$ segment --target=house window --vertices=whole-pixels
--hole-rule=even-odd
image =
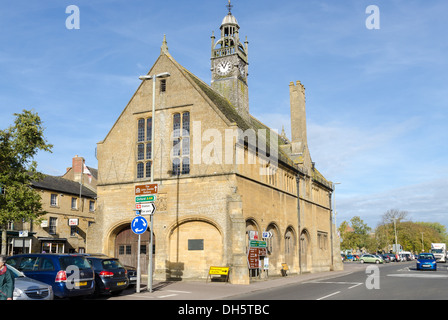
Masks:
[[[144,176],[144,164],[143,162],[139,162],[138,164],[137,162],[137,178],[143,178]]]
[[[189,157],[183,157],[182,160],[182,170],[181,174],[189,174],[190,170],[190,165],[189,161],[190,161]]]
[[[49,223],[49,234],[56,234],[57,220],[57,218],[51,217],[50,216]]]
[[[166,79],[161,79],[160,82],[160,92],[166,92]]]
[[[144,141],[145,137],[145,120],[143,119],[139,119],[138,122],[138,141]]]
[[[77,198],[72,197],[71,200],[71,209],[76,210],[77,208]]]
[[[145,127],[147,128],[146,131],[146,141],[151,141],[152,139],[152,118],[147,118],[149,119],[146,119],[147,126]]]
[[[137,160],[144,160],[145,156],[144,148],[144,144],[138,144],[138,151]]]
[[[89,210],[90,212],[94,212],[95,210],[95,201],[90,200],[89,203]]]
[[[78,233],[78,231],[77,226],[71,226],[70,229],[70,236],[72,237],[76,237]]]
[[[172,174],[177,175],[182,174],[182,175],[190,173],[190,112],[184,112],[182,113],[175,113],[173,116],[173,137],[172,160]]]
[[[137,152],[137,179],[147,178],[151,178],[151,167],[152,145],[152,117],[145,119],[138,119],[138,123]]]
[[[146,162],[145,167],[146,165],[145,172],[146,177],[149,177],[150,179],[151,175],[151,162],[149,161],[150,162]]]
[[[50,206],[55,207],[57,206],[57,194],[51,194]]]

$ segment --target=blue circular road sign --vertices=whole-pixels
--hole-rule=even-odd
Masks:
[[[141,216],[137,216],[132,220],[131,224],[131,228],[134,233],[139,235],[144,233],[147,230],[148,224],[147,220],[143,217]]]

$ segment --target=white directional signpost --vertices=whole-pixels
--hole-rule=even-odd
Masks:
[[[153,233],[154,215],[156,211],[156,207],[154,203],[159,188],[157,183],[150,183],[152,184],[139,185],[135,186],[135,198],[136,212],[142,215],[150,215],[150,243],[149,254],[148,277],[148,289],[152,294],[153,274]],[[141,256],[139,252],[138,257]],[[140,243],[139,246],[140,249]]]
[[[136,203],[136,210],[139,210],[141,215],[153,215],[156,210],[155,204],[152,202],[148,202],[150,203]]]

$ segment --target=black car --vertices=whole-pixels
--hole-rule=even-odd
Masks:
[[[108,293],[115,295],[119,295],[122,291],[128,287],[129,281],[126,268],[123,266],[117,258],[113,258],[103,255],[88,255],[85,257],[90,264],[91,264],[94,270],[95,274],[95,294]]]
[[[126,265],[124,266],[127,271],[127,275],[129,280],[129,286],[131,286],[136,285],[137,275],[137,269],[131,266]]]

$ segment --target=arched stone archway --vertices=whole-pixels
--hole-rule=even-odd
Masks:
[[[290,269],[295,271],[296,272],[298,271],[296,265],[297,265],[296,261],[297,253],[297,239],[296,234],[292,226],[289,226],[286,230],[285,234],[284,235],[284,249],[285,261],[288,265]]]
[[[223,259],[223,238],[222,233],[216,225],[210,221],[194,219],[188,219],[173,226],[168,234],[168,248],[166,266],[166,278],[173,280],[180,280],[184,278],[206,278],[210,266],[218,266],[222,265]]]
[[[282,259],[281,244],[281,236],[280,231],[276,223],[271,223],[266,227],[266,231],[272,233],[272,237],[267,239],[266,238],[267,246],[267,250],[269,261],[269,271],[275,273],[279,273],[281,268],[281,263],[283,263]]]
[[[259,226],[255,219],[250,218],[246,220],[246,250],[249,246],[250,234],[250,232],[257,232],[260,239],[258,240],[261,240],[261,238]]]
[[[300,257],[299,257],[301,273],[310,271],[310,263],[311,251],[310,236],[308,230],[304,229],[301,233],[299,241],[299,245]]]
[[[108,255],[118,258],[122,264],[137,268],[138,253],[140,256],[140,266],[142,274],[148,274],[148,268],[149,254],[151,254],[150,243],[150,229],[149,229],[141,235],[141,241],[140,248],[138,248],[138,235],[132,232],[129,223],[124,223],[115,227],[110,234],[109,238],[110,242]],[[155,236],[154,240],[152,253],[154,254],[155,248]]]

